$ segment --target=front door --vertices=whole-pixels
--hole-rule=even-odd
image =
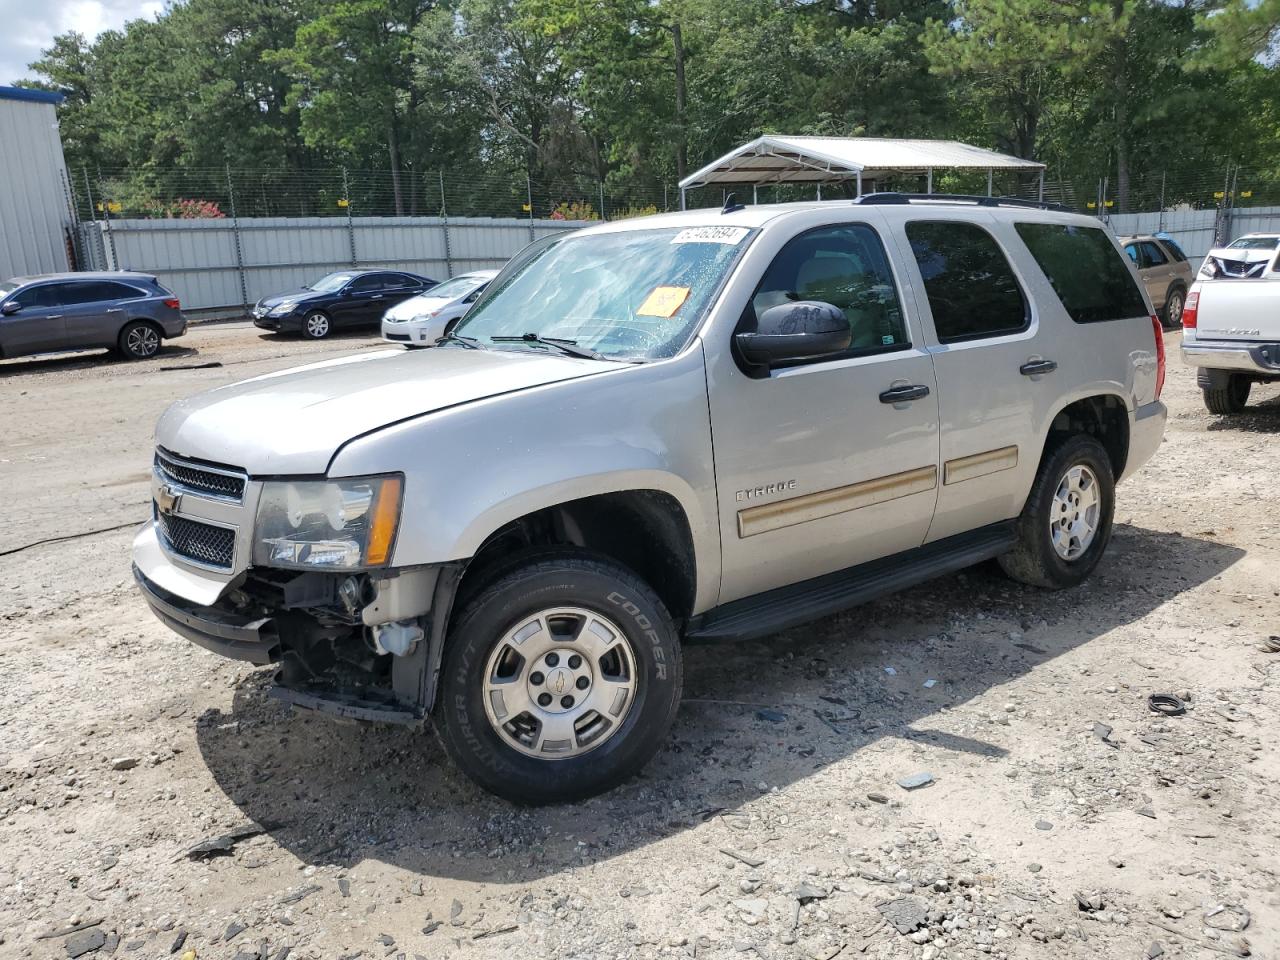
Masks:
[[[930,319],[926,334],[937,377],[940,407],[940,481],[937,506],[928,536],[930,543],[1018,515],[1041,457],[1039,425],[1047,421],[1047,408],[1060,397],[1061,374],[1055,376],[1055,365],[1067,358],[1054,355],[1042,331],[1041,321],[1006,250],[1022,247],[1011,225],[967,211],[956,213],[939,210],[895,226],[895,236]]]
[[[852,347],[842,355],[792,364],[756,380],[742,373],[719,344],[709,364],[714,382],[710,397],[723,559],[721,604],[922,545],[932,516],[938,483],[938,400],[931,359],[921,343],[919,326],[910,318],[878,230],[869,222],[851,222],[808,229],[787,241],[763,273],[738,327],[750,330],[760,312],[788,300],[821,300],[839,306],[851,323]]]
[[[335,325],[344,327],[357,326],[380,322],[381,317],[386,308],[383,279],[381,274],[367,274],[355,278],[349,283],[342,296],[334,305],[332,312]]]
[[[18,308],[16,312],[0,315],[0,347],[8,357],[62,349],[65,345],[65,324],[62,307],[57,301],[55,284],[45,283],[23,289],[7,299],[6,303],[15,303]]]

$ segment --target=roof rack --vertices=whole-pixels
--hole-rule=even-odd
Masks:
[[[1072,212],[1061,204],[1011,197],[931,193],[927,194],[892,192],[878,192],[862,195],[855,199],[854,203],[866,205],[887,205],[906,204],[916,201],[932,202],[937,201],[969,203],[990,207],[1008,206],[1065,212]]]

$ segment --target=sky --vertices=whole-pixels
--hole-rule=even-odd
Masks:
[[[0,22],[6,26],[0,36],[0,85],[8,85],[19,79],[34,79],[26,65],[39,58],[42,50],[50,45],[54,36],[72,30],[79,31],[91,39],[106,30],[120,27],[128,20],[141,18],[150,19],[164,7],[163,0],[0,0]]]

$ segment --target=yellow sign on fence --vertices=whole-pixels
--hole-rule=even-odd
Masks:
[[[345,208],[349,206],[349,200],[342,198],[337,200],[337,206],[341,208]]]

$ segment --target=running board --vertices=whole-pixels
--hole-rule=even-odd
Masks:
[[[1015,542],[1015,520],[994,524],[894,555],[719,606],[692,619],[685,632],[686,639],[694,641],[748,640],[760,638],[846,609],[999,556],[1012,548]]]

